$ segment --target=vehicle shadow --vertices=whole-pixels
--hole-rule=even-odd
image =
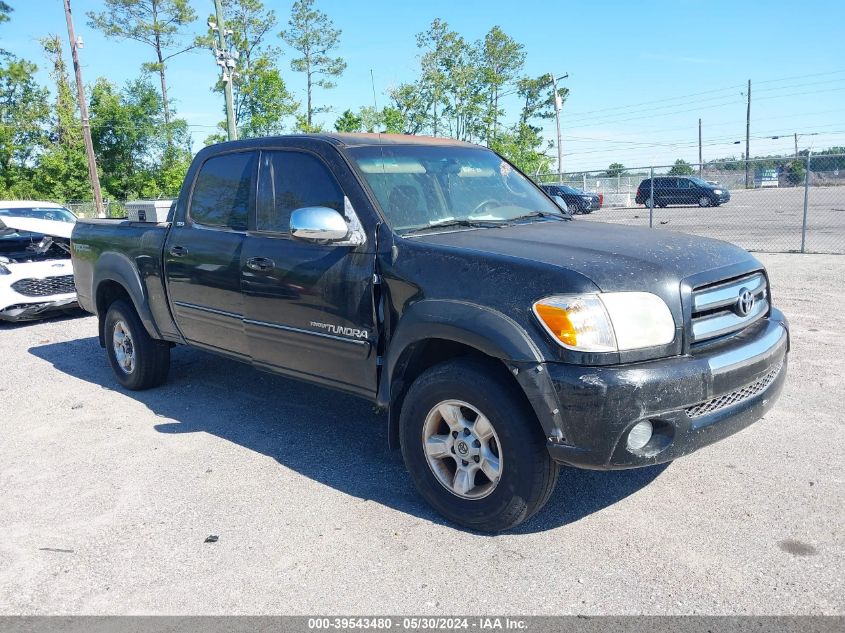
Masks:
[[[95,336],[64,342],[30,347],[29,352],[70,376],[117,391],[144,404],[154,415],[171,420],[154,425],[156,430],[165,434],[208,433],[270,457],[282,465],[316,481],[350,495],[375,502],[430,521],[456,528],[436,514],[417,494],[405,470],[399,452],[387,449],[386,415],[363,399],[258,371],[250,366],[182,346],[173,349],[170,379],[160,388],[139,392],[125,390],[117,384]],[[610,506],[647,485],[663,471],[663,466],[629,471],[601,472],[564,468],[556,490],[547,506],[534,518],[513,531],[517,534],[528,534],[567,525]]]

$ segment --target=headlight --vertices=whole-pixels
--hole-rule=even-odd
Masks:
[[[544,328],[565,348],[585,352],[616,352],[665,345],[672,342],[675,336],[675,324],[668,307],[664,301],[654,294],[642,292],[617,292],[582,295],[565,295],[548,297],[533,304],[533,311]]]
[[[716,189],[712,192],[714,192],[714,194],[721,195],[723,193],[721,189]]]

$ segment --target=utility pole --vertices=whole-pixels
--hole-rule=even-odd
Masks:
[[[551,80],[553,88],[553,94],[555,106],[556,121],[557,131],[558,177],[559,182],[562,182],[562,138],[560,118],[562,106],[562,101],[558,93],[557,84],[557,79],[553,73],[550,73],[549,76]],[[568,72],[559,78],[564,79],[568,77]]]
[[[79,106],[89,173],[97,215],[99,217],[105,217],[105,213],[96,162],[91,135],[90,124],[85,96],[84,87],[78,53],[78,49],[80,45],[75,36],[70,5],[70,0],[64,0],[64,7],[77,88]]]
[[[794,134],[794,155],[797,159],[798,155],[798,136],[797,132],[795,133]]]
[[[745,167],[745,186],[747,190],[749,187],[749,171],[750,149],[750,125],[751,103],[751,79],[748,80],[747,97],[747,113],[746,136]]]
[[[702,121],[700,117],[698,120],[698,145],[699,153],[698,151],[699,165],[699,177],[701,177],[703,168],[702,149]]]
[[[216,24],[209,19],[208,26],[213,31],[217,31],[219,48],[214,49],[216,63],[221,67],[226,109],[228,140],[232,141],[237,140],[237,132],[234,111],[232,84],[235,73],[235,64],[237,57],[237,53],[233,54],[229,52],[226,41],[226,35],[232,32],[225,29],[221,0],[215,0],[215,8],[217,20]]]

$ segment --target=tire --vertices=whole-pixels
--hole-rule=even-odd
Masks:
[[[712,202],[712,200],[707,196],[701,196],[698,200],[698,205],[703,208],[711,206]]]
[[[168,343],[150,337],[140,320],[134,308],[128,301],[122,299],[114,302],[110,305],[105,317],[104,332],[107,355],[116,378],[123,387],[132,390],[142,390],[161,385],[167,379],[170,363],[170,347]]]
[[[559,467],[550,457],[543,432],[535,416],[507,377],[499,374],[494,365],[471,359],[459,359],[438,364],[424,372],[411,386],[403,404],[400,419],[400,437],[403,459],[417,490],[434,509],[449,520],[473,530],[495,532],[512,528],[529,518],[543,507],[550,497],[558,477]],[[458,476],[458,469],[472,474]]]

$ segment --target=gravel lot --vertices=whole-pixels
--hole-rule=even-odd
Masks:
[[[772,252],[800,252],[803,215],[804,188],[799,187],[731,191],[731,201],[716,208],[700,208],[696,206],[674,206],[654,210],[653,226],[731,241],[749,250]],[[808,225],[805,248],[807,252],[845,254],[845,187],[820,187],[811,187],[808,199]],[[589,215],[577,217],[590,220],[648,226],[649,212],[643,205],[635,208],[618,208],[606,207]]]
[[[133,394],[117,387],[97,340],[93,316],[0,327],[0,421],[0,614],[309,614],[313,613],[716,614],[845,614],[845,426],[843,420],[845,339],[843,332],[845,258],[833,256],[760,255],[772,272],[774,301],[792,319],[793,341],[789,379],[779,405],[764,419],[738,435],[666,467],[607,473],[565,470],[552,501],[540,515],[514,533],[490,537],[462,531],[440,521],[415,494],[397,453],[387,451],[384,419],[364,401],[254,371],[248,367],[188,349],[176,349],[170,382],[157,390]],[[212,533],[219,542],[203,542]]]

